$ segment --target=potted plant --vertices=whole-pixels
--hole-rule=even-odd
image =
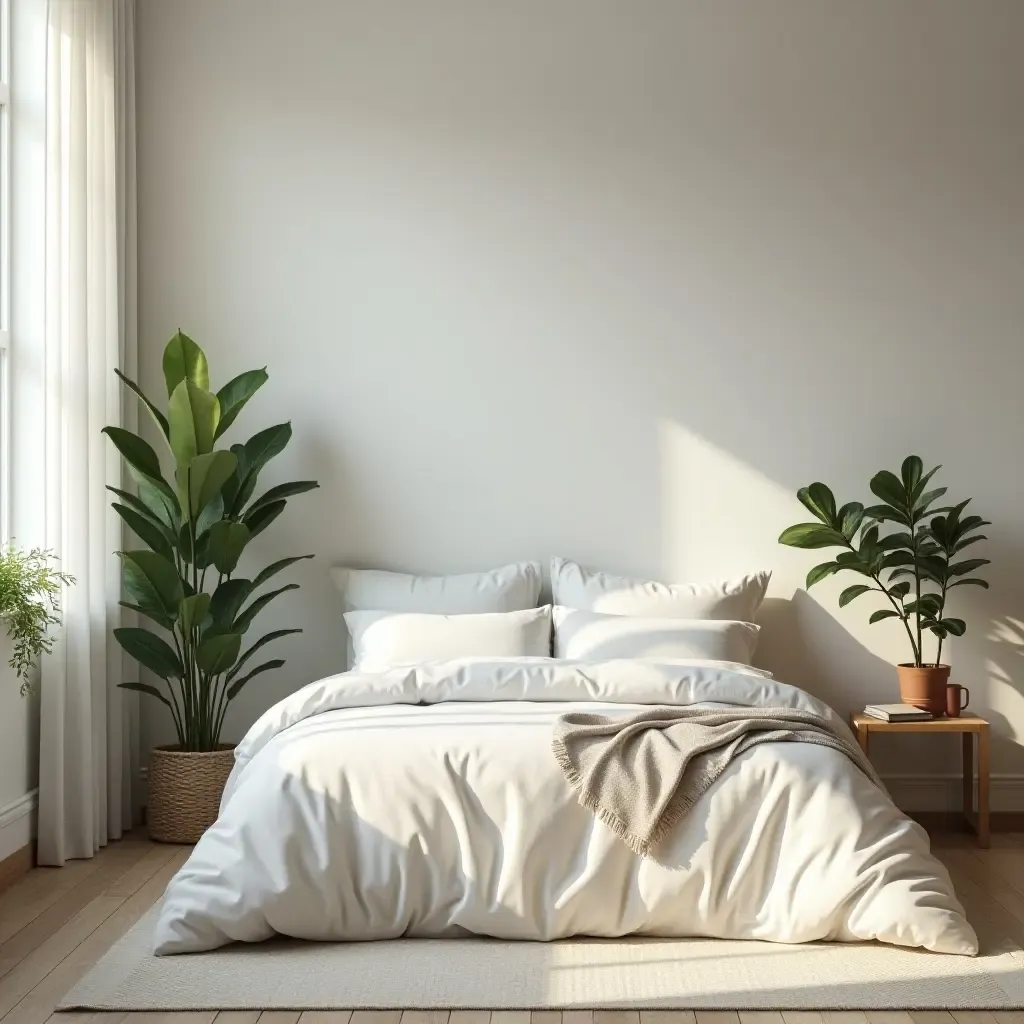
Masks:
[[[220,741],[227,706],[256,675],[282,667],[284,660],[274,658],[252,666],[253,656],[274,640],[302,630],[282,629],[265,634],[243,650],[242,641],[259,612],[280,594],[297,589],[295,582],[260,593],[270,578],[308,555],[283,558],[248,579],[234,575],[245,546],[281,514],[289,497],[318,487],[316,480],[281,483],[254,497],[260,471],[289,443],[291,424],[276,424],[231,447],[215,447],[268,376],[264,368],[241,373],[215,392],[211,390],[206,356],[198,345],[179,331],[167,345],[162,360],[167,392],[166,416],[128,377],[114,371],[150,412],[174,465],[173,485],[164,478],[157,453],[141,436],[119,427],[103,428],[125,461],[138,493],[110,487],[117,499],[112,506],[147,548],[121,551],[126,607],[155,624],[165,635],[134,625],[113,631],[123,649],[164,683],[160,686],[140,681],[120,684],[163,703],[173,718],[178,743],[153,749],[148,779],[148,822],[151,837],[157,841],[194,843],[216,818],[223,787],[233,763],[233,747]]]
[[[69,574],[56,570],[51,564],[55,559],[52,553],[38,548],[25,552],[13,544],[7,544],[0,555],[0,617],[7,626],[8,635],[12,642],[12,654],[9,664],[20,680],[20,691],[23,697],[32,690],[35,678],[32,671],[41,655],[52,650],[54,639],[50,634],[50,627],[61,623],[59,598],[63,587],[73,585],[75,581]]]
[[[940,715],[944,712],[946,687],[950,668],[941,661],[943,642],[949,636],[963,636],[967,627],[964,620],[947,615],[946,606],[951,590],[970,585],[988,588],[988,582],[974,574],[990,560],[961,556],[966,548],[987,538],[976,532],[989,522],[976,515],[963,515],[970,498],[952,506],[932,507],[946,492],[946,487],[927,488],[940,466],[925,473],[921,458],[912,455],[903,461],[900,475],[885,470],[874,475],[869,488],[882,503],[867,507],[855,501],[838,508],[832,491],[820,481],[798,490],[797,497],[817,520],[788,527],[779,538],[780,543],[801,548],[842,548],[836,559],[815,565],[806,576],[807,588],[840,571],[854,572],[865,579],[844,589],[838,600],[841,608],[866,593],[879,593],[886,605],[870,613],[869,623],[898,618],[906,632],[913,659],[897,666],[902,701]],[[937,638],[934,661],[925,660],[925,633]]]

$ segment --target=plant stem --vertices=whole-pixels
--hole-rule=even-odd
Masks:
[[[946,598],[948,582],[943,582],[941,589],[940,604],[937,612],[935,618],[937,622],[941,621],[944,613],[944,606]],[[940,634],[937,634],[937,645],[935,665],[937,668],[941,662],[941,655],[944,637]]]
[[[915,539],[914,552],[915,603],[914,614],[915,618],[917,638],[917,644],[915,656],[915,666],[920,667],[923,663],[923,635],[922,631],[920,602],[921,596],[921,580],[920,571],[917,559],[916,541]]]
[[[871,573],[870,577],[877,584],[879,589],[886,597],[897,613],[904,626],[911,644],[915,665],[920,665],[920,645],[915,643],[914,636],[909,626],[907,613],[897,601],[891,595],[878,574]],[[846,540],[846,545],[848,549],[856,554],[860,554],[850,540]]]

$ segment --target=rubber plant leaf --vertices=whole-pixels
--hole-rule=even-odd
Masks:
[[[232,424],[247,402],[268,379],[265,366],[264,368],[244,372],[225,384],[217,393],[221,411],[221,418],[215,433],[215,438],[219,438]]]
[[[163,357],[163,370],[168,396],[172,395],[180,383],[187,379],[201,389],[209,390],[209,375],[207,359],[203,351],[194,341],[178,330],[166,346]]]

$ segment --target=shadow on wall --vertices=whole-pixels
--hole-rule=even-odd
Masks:
[[[830,550],[806,551],[779,546],[777,539],[783,528],[810,517],[794,495],[798,486],[818,478],[833,479],[827,464],[784,486],[676,421],[663,418],[659,424],[662,473],[663,541],[663,574],[672,579],[706,579],[738,574],[768,566],[774,573],[759,619],[762,628],[754,663],[824,699],[844,716],[870,702],[893,702],[899,699],[895,665],[909,659],[908,641],[900,624],[890,620],[871,626],[867,623],[877,595],[866,594],[840,610],[838,595],[855,580],[851,573],[837,574],[806,591],[805,576],[813,565],[830,557]],[[964,587],[950,596],[958,611],[969,623],[966,637],[947,641],[943,659],[953,665],[952,680],[971,688],[971,707],[993,724],[993,762],[998,773],[1024,773],[1024,622],[1004,614],[1018,586],[1012,569],[1022,557],[997,523],[985,531],[991,536],[982,553],[991,559],[991,592]],[[908,736],[878,745],[878,763],[882,773],[960,772],[956,738]],[[838,499],[869,498],[867,481],[880,466],[871,464],[843,483],[851,474],[836,470]],[[953,495],[971,493],[952,472],[945,475]],[[928,637],[926,652],[933,652],[934,637]]]

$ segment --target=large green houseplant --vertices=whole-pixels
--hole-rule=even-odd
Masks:
[[[940,466],[925,472],[921,458],[913,455],[904,460],[899,474],[882,470],[870,480],[870,490],[882,503],[866,507],[857,501],[838,506],[831,490],[820,481],[800,489],[796,495],[817,521],[797,524],[782,532],[779,543],[809,549],[837,547],[843,550],[833,559],[814,566],[807,574],[807,588],[838,572],[853,572],[863,579],[841,591],[840,608],[868,593],[880,595],[881,605],[869,615],[870,624],[896,618],[905,630],[912,660],[898,666],[902,699],[941,715],[950,667],[941,663],[943,643],[949,636],[961,637],[968,627],[964,620],[947,614],[947,604],[955,587],[989,585],[975,573],[990,560],[963,555],[966,548],[986,538],[977,531],[990,523],[976,515],[963,515],[970,498],[951,506],[936,506],[948,489],[928,486]],[[925,648],[926,633],[935,637],[935,660],[928,660]]]
[[[120,684],[158,700],[168,708],[177,734],[176,746],[156,749],[150,767],[148,808],[151,832],[157,838],[194,841],[195,834],[212,821],[232,754],[220,741],[227,706],[256,675],[280,668],[285,662],[276,658],[253,664],[254,656],[276,639],[302,630],[280,629],[266,633],[243,649],[243,640],[260,611],[281,594],[298,588],[295,582],[264,591],[272,577],[310,554],[279,559],[250,578],[234,575],[247,544],[282,514],[288,498],[319,486],[311,480],[282,483],[256,495],[259,474],[286,446],[292,434],[289,422],[268,427],[241,443],[217,447],[248,401],[269,378],[264,368],[241,373],[215,392],[211,390],[207,358],[196,343],[179,331],[166,346],[162,361],[167,393],[166,414],[136,384],[118,371],[118,378],[136,395],[153,419],[174,470],[171,481],[163,475],[160,456],[140,435],[119,427],[103,428],[125,461],[137,492],[112,487],[115,510],[146,547],[119,552],[127,601],[121,602],[158,629],[130,625],[113,631],[122,648],[163,682],[156,685],[142,681]],[[181,810],[197,804],[197,790],[206,788],[200,811]]]

